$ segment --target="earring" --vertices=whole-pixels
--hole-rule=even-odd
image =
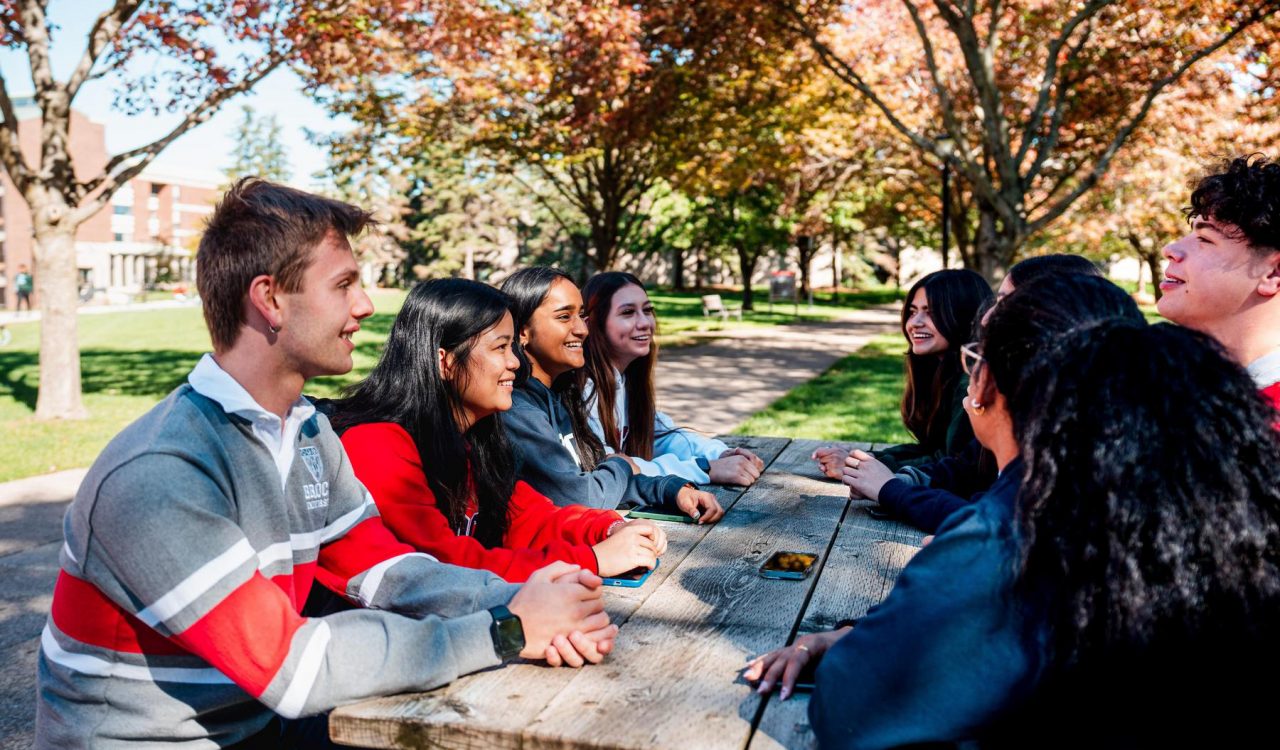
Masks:
[[[971,406],[975,414],[981,415],[985,413],[985,407],[976,399],[971,399]]]
[[[273,334],[278,334],[281,330],[280,326],[271,325],[268,330]]]

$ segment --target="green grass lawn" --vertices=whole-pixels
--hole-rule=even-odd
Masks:
[[[38,382],[38,323],[10,323],[13,340],[0,350],[0,435],[0,481],[88,465],[112,436],[179,385],[210,344],[199,307],[157,310],[80,315],[79,326],[83,388],[89,420],[40,422],[33,418]],[[776,306],[771,314],[761,302],[761,311],[746,313],[740,325],[736,320],[727,325],[702,316],[699,293],[655,291],[652,296],[660,322],[662,345],[680,345],[692,341],[692,332],[712,332],[739,325],[766,326],[801,320],[828,320],[842,309],[892,301],[892,291],[874,290],[845,295],[840,306],[817,302],[812,311],[801,304],[799,317],[791,313],[791,306]],[[363,378],[376,361],[395,316],[406,296],[404,291],[376,290],[372,295],[377,312],[364,322],[356,337],[355,370],[344,376],[321,378],[309,383],[307,393],[319,396],[336,395],[341,388]],[[726,301],[739,299],[735,295],[724,294]]]
[[[906,349],[906,341],[899,335],[885,335],[876,338],[857,352],[838,361],[818,377],[793,389],[773,404],[749,418],[735,430],[735,434],[774,436],[840,441],[859,441],[885,443],[912,442],[902,423],[899,410],[904,380],[903,360]]]

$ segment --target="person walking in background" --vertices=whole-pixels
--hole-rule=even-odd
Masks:
[[[21,311],[25,303],[26,311],[31,312],[31,296],[34,290],[33,278],[26,265],[20,265],[17,273],[14,279],[14,285],[16,296],[16,311]]]

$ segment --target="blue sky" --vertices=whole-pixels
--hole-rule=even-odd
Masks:
[[[276,115],[292,165],[292,182],[304,188],[313,185],[312,174],[326,168],[325,152],[307,142],[303,128],[326,133],[346,127],[303,93],[301,80],[291,70],[278,69],[249,92],[224,103],[210,120],[193,128],[167,148],[152,165],[156,170],[216,182],[222,181],[222,170],[229,165],[235,126],[242,117],[241,106],[251,105],[259,115]],[[85,84],[72,106],[106,127],[106,146],[111,154],[148,143],[170,131],[181,118],[175,115],[129,117],[111,107],[116,80],[110,77]],[[102,0],[53,0],[48,13],[55,24],[52,53],[55,75],[65,81],[84,50],[89,29],[96,15],[111,4]],[[12,97],[29,96],[33,90],[25,51],[0,50],[0,66]]]

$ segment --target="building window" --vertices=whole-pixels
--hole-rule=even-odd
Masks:
[[[150,194],[154,196],[158,196],[163,188],[165,187],[164,184],[156,183],[152,183],[150,187]]]
[[[113,208],[113,213],[116,215],[130,215],[132,211],[131,206],[125,205],[114,205]]]
[[[115,242],[124,242],[124,234],[118,232],[113,234],[113,238]]]

